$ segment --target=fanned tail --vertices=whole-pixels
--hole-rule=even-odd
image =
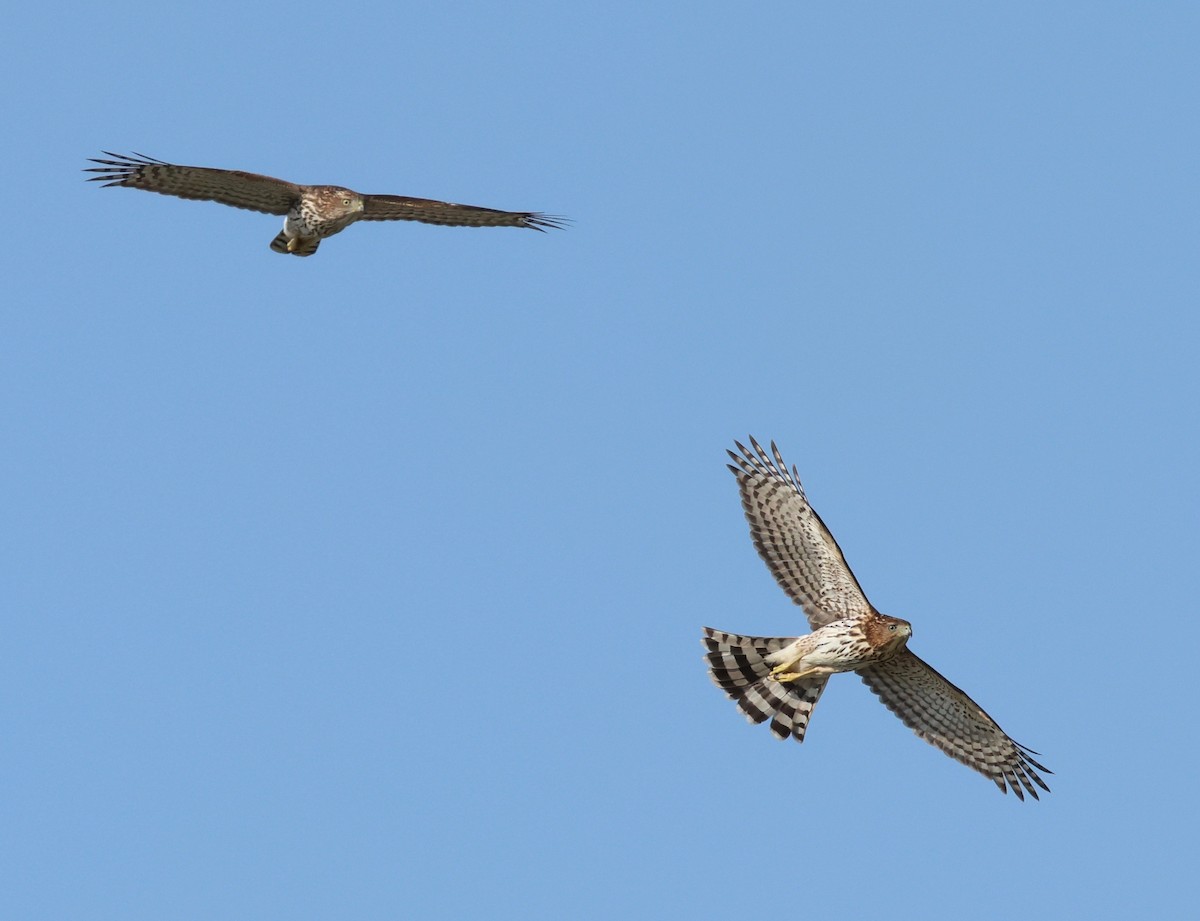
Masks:
[[[764,660],[770,655],[791,644],[796,638],[773,638],[736,635],[705,627],[703,641],[708,652],[706,657],[712,679],[738,706],[742,713],[755,724],[770,720],[770,731],[779,739],[793,738],[802,742],[812,712],[824,689],[828,676],[816,676],[783,683],[769,677],[772,666]]]

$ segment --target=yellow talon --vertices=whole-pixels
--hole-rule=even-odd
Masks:
[[[836,670],[822,665],[814,665],[798,671],[788,671],[787,669],[796,667],[803,659],[797,659],[791,662],[784,663],[776,667],[769,673],[770,677],[783,683],[791,682],[810,677],[823,677],[833,674]]]

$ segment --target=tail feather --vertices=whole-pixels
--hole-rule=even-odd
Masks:
[[[776,638],[744,636],[722,632],[705,627],[703,641],[706,648],[710,675],[715,684],[737,703],[739,710],[753,723],[769,721],[772,734],[781,739],[792,737],[802,743],[810,716],[824,689],[828,676],[813,677],[782,683],[770,677],[771,666],[764,659],[793,642],[795,638]]]
[[[270,243],[270,248],[275,252],[300,256],[310,256],[316,252],[320,242],[319,237],[305,238],[296,238],[294,242],[290,241],[285,231],[281,231]]]

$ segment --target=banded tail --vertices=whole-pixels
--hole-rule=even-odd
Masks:
[[[307,238],[303,237],[296,237],[289,241],[286,231],[282,231],[270,242],[270,248],[275,252],[300,256],[310,256],[316,252],[320,242],[320,237]]]
[[[727,633],[705,627],[703,641],[708,652],[706,657],[712,681],[736,702],[740,711],[754,724],[770,720],[770,732],[781,740],[790,736],[802,742],[812,712],[824,689],[828,676],[815,676],[782,684],[769,676],[772,666],[765,659],[794,642],[795,638],[775,638],[744,636]]]

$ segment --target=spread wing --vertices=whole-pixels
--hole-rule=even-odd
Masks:
[[[481,207],[396,195],[363,195],[364,207],[360,220],[388,221],[397,220],[409,220],[449,226],[490,227],[518,227],[539,230],[565,228],[567,219],[535,212],[510,212]]]
[[[90,159],[101,166],[84,170],[101,175],[89,177],[90,181],[103,181],[105,186],[124,186],[192,200],[207,200],[238,208],[285,216],[303,192],[297,184],[267,176],[240,171],[177,165],[136,154],[131,156],[115,154],[105,151],[106,155],[115,159]]]
[[[1032,758],[1033,752],[1012,740],[988,714],[965,694],[912,652],[905,650],[891,658],[859,671],[860,676],[881,701],[921,738],[931,743],[953,758],[991,779],[1006,794],[1010,788],[1021,800],[1025,790],[1038,799],[1037,787],[1050,791],[1036,770],[1053,773]]]
[[[794,467],[789,471],[773,441],[770,455],[751,437],[752,450],[735,441],[740,453],[728,452],[735,463],[728,465],[737,478],[754,545],[781,587],[804,611],[813,630],[843,618],[865,615],[873,609],[847,563],[837,542],[808,502]]]

